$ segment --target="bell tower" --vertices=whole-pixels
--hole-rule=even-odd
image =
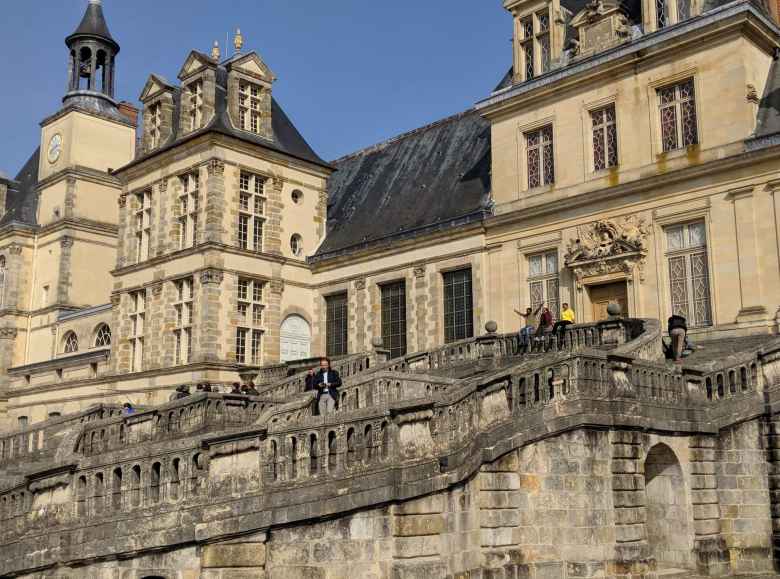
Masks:
[[[90,0],[82,21],[75,32],[66,38],[66,44],[70,50],[68,91],[63,100],[67,102],[70,98],[81,97],[104,98],[113,101],[114,93],[116,56],[121,48],[111,35],[103,13],[102,0]]]

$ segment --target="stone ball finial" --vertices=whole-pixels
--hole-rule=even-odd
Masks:
[[[377,336],[372,338],[372,344],[373,348],[378,349],[380,349],[384,347],[384,343],[382,338]]]
[[[488,321],[485,325],[485,329],[489,334],[493,334],[497,332],[498,326],[496,322],[491,320],[492,321]]]
[[[614,317],[618,317],[622,314],[622,310],[619,304],[612,302],[607,305],[607,312],[610,316]]]

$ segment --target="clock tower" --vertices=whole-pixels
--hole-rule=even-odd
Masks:
[[[109,304],[112,280],[109,272],[115,267],[117,239],[118,206],[122,183],[110,172],[128,163],[135,157],[136,113],[134,107],[115,101],[116,60],[121,48],[110,33],[104,14],[102,0],[89,0],[84,16],[76,30],[64,40],[69,52],[68,83],[61,110],[42,121],[37,194],[38,249],[33,260],[29,301],[33,327],[46,327],[64,313],[85,307]],[[32,363],[60,352],[53,329],[46,338],[46,332],[32,332],[25,362]]]

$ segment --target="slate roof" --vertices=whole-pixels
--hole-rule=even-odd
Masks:
[[[66,38],[66,43],[69,47],[71,42],[82,36],[97,37],[102,39],[114,45],[118,53],[119,46],[110,33],[102,8],[102,3],[98,0],[90,0],[82,21],[74,32]]]
[[[209,132],[215,132],[253,143],[327,168],[333,168],[313,150],[289,118],[276,99],[272,98],[272,123],[273,139],[269,140],[258,135],[235,128],[228,115],[228,105],[227,84],[228,74],[226,66],[230,61],[225,61],[218,65],[216,71],[216,86],[215,115],[208,125],[196,131],[183,135],[179,133],[180,89],[176,88],[174,92],[174,114],[173,133],[167,142],[160,147],[140,157],[117,171],[121,171],[192,139]],[[204,59],[211,60],[204,54],[200,54]],[[240,57],[247,56],[241,53]]]
[[[491,156],[489,123],[472,109],[355,153],[333,162],[338,170],[329,179],[328,231],[325,239],[312,261],[398,238],[438,229],[454,227],[482,219],[490,207],[490,170]]]
[[[36,226],[37,200],[36,188],[38,183],[38,169],[40,150],[39,147],[27,161],[14,180],[10,182],[6,198],[6,212],[0,220],[0,227],[12,224],[20,224]]]

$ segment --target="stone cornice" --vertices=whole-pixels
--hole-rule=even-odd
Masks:
[[[41,190],[51,186],[61,181],[72,178],[117,188],[121,188],[121,181],[109,173],[78,165],[66,168],[51,175],[45,179],[39,182],[36,188],[36,192],[40,193]]]
[[[118,226],[114,224],[79,218],[66,218],[41,227],[38,231],[40,237],[64,230],[72,230],[103,234],[109,234],[114,237],[118,235]]]

